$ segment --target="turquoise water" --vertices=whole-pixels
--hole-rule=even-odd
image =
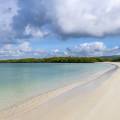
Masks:
[[[61,87],[67,84],[69,84],[73,82],[85,80],[85,77],[89,77],[91,75],[106,69],[110,67],[112,65],[106,64],[95,63],[93,64],[50,64],[32,63],[21,63],[17,64],[0,64],[0,109],[6,108],[14,104],[16,104],[29,98],[30,97],[35,96],[37,95],[48,91],[54,89]]]

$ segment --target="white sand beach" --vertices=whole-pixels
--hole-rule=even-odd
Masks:
[[[118,66],[115,70],[104,73],[100,73],[100,74],[90,78],[86,83],[75,83],[56,90],[51,91],[42,95],[30,99],[30,100],[26,101],[23,103],[12,107],[6,110],[0,112],[0,120],[120,120],[120,112],[119,114],[120,108],[120,102],[119,104],[120,98],[120,63],[110,63]],[[100,77],[98,77],[102,75],[104,76]]]

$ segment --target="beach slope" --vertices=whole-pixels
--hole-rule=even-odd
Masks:
[[[119,67],[113,71],[111,71],[105,74],[101,77],[95,76],[97,77],[92,80],[82,84],[76,83],[66,87],[58,89],[46,94],[33,98],[30,100],[19,105],[13,107],[8,110],[1,111],[0,114],[0,120],[120,120],[120,112],[119,114],[120,108],[120,102],[119,104],[120,98],[120,63],[111,63]]]

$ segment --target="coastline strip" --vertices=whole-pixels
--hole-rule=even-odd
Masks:
[[[9,118],[11,117],[15,117],[14,118],[17,116],[21,116],[20,115],[30,112],[28,111],[32,111],[32,110],[37,108],[41,106],[39,105],[41,105],[48,102],[50,100],[57,97],[70,91],[75,88],[83,86],[92,82],[96,81],[102,77],[106,75],[111,74],[112,76],[113,72],[115,72],[118,68],[119,67],[113,63],[113,65],[115,65],[115,67],[113,67],[104,71],[99,73],[100,74],[94,75],[86,81],[74,83],[70,85],[64,86],[66,87],[59,88],[55,90],[45,93],[36,97],[34,97],[26,101],[25,102],[18,105],[15,105],[11,107],[8,109],[4,110],[0,112],[0,119],[3,120],[14,120]]]

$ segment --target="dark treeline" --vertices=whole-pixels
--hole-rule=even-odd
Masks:
[[[87,63],[102,62],[106,62],[110,61],[108,62],[116,61],[120,61],[120,58],[118,59],[119,58],[115,59],[117,58],[107,57],[54,57],[50,58],[40,58],[42,59],[33,58],[19,59],[15,59],[11,60],[13,59],[9,60],[0,60],[0,63]]]

